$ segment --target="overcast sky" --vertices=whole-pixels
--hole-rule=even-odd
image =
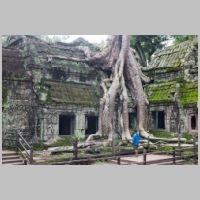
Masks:
[[[101,43],[102,41],[106,41],[106,40],[108,36],[109,35],[70,35],[69,39],[66,41],[70,42],[74,40],[79,37],[82,37],[86,40],[92,43]]]
[[[102,41],[106,41],[106,40],[108,36],[108,35],[66,35],[66,40],[65,37],[63,37],[61,36],[65,36],[63,35],[48,35],[50,38],[55,36],[59,37],[62,37],[62,39],[63,42],[71,42],[76,39],[80,37],[82,37],[86,40],[91,43],[101,43]],[[69,36],[69,38],[67,37]]]
[[[109,35],[67,35],[70,37],[64,41],[63,39],[63,42],[71,42],[76,39],[80,37],[84,37],[83,38],[91,43],[101,43],[102,41],[106,41]],[[168,46],[172,45],[173,41],[171,38],[170,40],[166,41],[165,42],[166,46]],[[51,37],[53,37],[53,35],[48,35]]]

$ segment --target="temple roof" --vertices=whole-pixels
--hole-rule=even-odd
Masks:
[[[179,44],[173,45],[165,48],[154,53],[152,60],[150,63],[149,67],[159,68],[164,67],[179,67],[189,65],[196,65],[197,60],[198,56],[198,41],[196,40],[192,41],[189,41],[183,42]]]
[[[48,89],[47,90],[48,98],[46,102],[58,103],[71,105],[82,106],[94,106],[99,103],[98,95],[96,94],[97,90],[94,86],[85,84],[64,82],[59,82],[45,81],[44,84]]]

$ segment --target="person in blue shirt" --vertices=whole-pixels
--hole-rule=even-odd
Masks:
[[[138,149],[140,141],[140,138],[138,130],[134,130],[133,136],[132,139],[132,144],[135,151],[135,154],[138,158]]]

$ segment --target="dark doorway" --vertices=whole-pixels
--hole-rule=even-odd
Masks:
[[[59,118],[59,135],[68,135],[73,134],[73,128],[74,120],[74,116],[64,115],[60,115]]]
[[[194,130],[196,129],[196,116],[191,116],[191,129]]]
[[[164,111],[159,111],[158,114],[158,128],[163,129],[165,129],[165,122]]]
[[[98,117],[96,116],[86,116],[86,129],[85,133],[86,135],[95,134],[97,132],[98,128]]]

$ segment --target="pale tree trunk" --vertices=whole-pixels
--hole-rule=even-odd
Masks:
[[[111,47],[106,61],[108,65],[112,70],[112,74],[110,79],[112,82],[110,88],[106,88],[106,84],[104,83],[108,80],[103,80],[101,86],[104,92],[104,96],[102,98],[100,102],[99,125],[99,129],[98,134],[103,135],[107,135],[109,140],[112,140],[112,136],[114,133],[114,124],[119,122],[122,140],[131,139],[131,136],[129,130],[128,100],[127,85],[129,89],[133,98],[136,102],[137,110],[137,116],[138,128],[142,136],[148,137],[148,135],[144,128],[146,121],[145,110],[147,101],[143,89],[142,85],[142,81],[148,81],[148,79],[142,72],[133,56],[131,52],[130,45],[129,36],[123,35],[121,36],[113,36],[111,40],[112,47]],[[119,97],[118,114],[118,119],[114,122],[115,103],[117,100]]]

